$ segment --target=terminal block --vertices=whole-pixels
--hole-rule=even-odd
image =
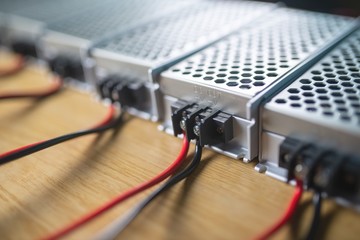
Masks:
[[[186,132],[186,135],[189,140],[194,139],[199,139],[201,146],[210,145],[215,145],[221,143],[226,143],[230,141],[233,137],[233,131],[232,116],[219,110],[215,110],[209,107],[203,107],[196,103],[189,104],[185,101],[180,100],[171,105],[172,113],[172,120],[175,137],[176,136]]]
[[[297,179],[302,180],[308,189],[324,192],[329,196],[346,198],[352,202],[359,203],[360,201],[360,157],[353,154],[345,153],[331,146],[320,146],[319,144],[312,142],[305,142],[301,140],[293,138],[286,138],[280,146],[279,162],[281,167],[288,169],[287,180]]]

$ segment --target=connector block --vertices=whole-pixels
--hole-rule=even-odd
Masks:
[[[307,188],[327,193],[327,195],[335,197],[342,197],[352,202],[359,203],[360,201],[360,157],[339,151],[336,149],[329,146],[321,146],[317,143],[309,142],[292,138],[286,138],[280,146],[279,162],[281,167],[288,169],[288,181],[294,179],[298,179],[303,181]]]
[[[52,71],[60,76],[64,78],[68,77],[79,80],[84,80],[84,73],[81,62],[79,60],[71,59],[70,57],[66,56],[58,56],[53,59],[49,61],[49,66]]]
[[[216,110],[207,107],[204,111],[199,114],[196,118],[196,124],[194,128],[194,132],[199,136],[200,143],[202,146],[209,145],[216,145],[222,143],[226,143],[233,138],[233,124],[232,115]]]
[[[146,101],[150,98],[144,83],[133,81],[130,79],[116,75],[110,75],[98,84],[98,90],[101,97],[105,99],[109,99],[113,102],[119,102],[122,106],[126,106],[137,107],[140,109],[144,108],[141,106],[146,106]]]
[[[175,136],[182,134],[185,130],[186,135],[189,140],[194,139],[199,139],[201,146],[210,145],[216,145],[222,143],[226,143],[233,138],[233,121],[231,115],[208,107],[204,107],[199,105],[195,103],[189,104],[187,101],[180,100],[172,104],[171,108],[172,114],[172,121],[174,133]]]

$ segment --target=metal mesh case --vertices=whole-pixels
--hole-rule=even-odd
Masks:
[[[154,0],[156,1],[146,0],[125,0],[121,1],[113,0],[109,0],[102,3],[96,7],[49,25],[48,30],[39,47],[39,51],[43,59],[50,61],[58,57],[63,57],[79,63],[87,56],[87,49],[101,39],[107,38],[111,38],[111,35],[133,28],[144,23],[161,17],[192,5],[194,3],[188,0],[182,1]],[[81,76],[71,77],[77,80],[84,81],[85,76]]]
[[[279,167],[279,147],[286,137],[296,137],[321,143],[343,151],[360,155],[359,142],[360,144],[360,30],[357,30],[338,45],[315,65],[278,94],[269,102],[264,107],[262,113],[262,131],[261,164],[266,165],[268,169],[267,174],[275,177],[284,180],[286,176],[286,170]]]
[[[258,155],[258,107],[263,98],[277,87],[277,82],[286,83],[305,66],[340,38],[354,26],[353,19],[330,15],[289,9],[278,9],[271,16],[245,29],[240,30],[216,44],[188,58],[161,74],[160,87],[164,95],[165,109],[166,113],[165,117],[164,128],[171,130],[170,115],[170,106],[179,99],[192,103],[194,102],[218,109],[230,114],[234,115],[234,139],[227,144],[211,147],[220,152],[235,158],[242,158],[246,161],[251,160]]]
[[[152,117],[153,121],[161,118],[161,113],[158,108],[158,100],[156,94],[158,88],[156,76],[159,72],[194,52],[229,34],[236,29],[265,14],[271,11],[276,6],[272,4],[249,2],[221,1],[205,1],[184,10],[150,23],[123,33],[107,41],[96,46],[91,53],[96,62],[97,68],[94,80],[98,82],[110,74],[119,74],[125,78],[132,78],[136,81],[141,82],[145,82],[151,99],[143,102],[151,102],[150,107],[145,107],[141,106],[136,109],[132,109],[134,114],[147,118]]]
[[[28,41],[32,40],[34,41],[42,35],[46,25],[60,20],[94,7],[100,3],[95,0],[73,0],[55,1],[33,0],[31,1],[16,1],[12,4],[5,4],[8,9],[6,29],[6,43],[9,45],[16,41]]]

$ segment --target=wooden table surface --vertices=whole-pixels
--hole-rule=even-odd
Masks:
[[[176,157],[181,146],[181,140],[157,130],[157,124],[133,117],[127,117],[125,124],[117,131],[110,131],[104,134],[87,136],[70,141],[0,166],[0,239],[39,239],[66,225],[98,207],[120,193],[154,176],[168,166]],[[192,176],[178,184],[149,205],[124,232],[119,235],[119,239],[251,239],[278,219],[285,209],[294,189],[286,184],[254,171],[254,163],[245,164],[241,161],[222,156],[205,149],[200,166]],[[17,100],[1,100],[0,105],[0,153],[20,146],[89,127],[101,120],[108,110],[90,94],[67,89],[58,94],[39,101],[27,99]],[[320,233],[323,239],[360,239],[360,214],[338,205],[331,200],[326,200],[323,207]],[[0,79],[0,94],[5,91],[38,89],[48,86],[50,75],[44,70],[33,64],[14,76]],[[307,193],[302,197],[301,204],[294,219],[276,235],[273,239],[303,239],[312,217],[311,193]],[[145,192],[124,202],[72,234],[68,235],[68,239],[88,239],[114,219],[125,212],[150,192]],[[0,68],[6,67],[11,59],[10,55],[2,53],[0,57]],[[192,143],[190,154],[195,150]]]

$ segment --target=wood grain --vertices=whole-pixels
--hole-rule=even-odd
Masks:
[[[170,164],[180,149],[181,140],[157,130],[157,124],[136,118],[128,117],[126,122],[118,131],[84,137],[70,141],[7,164],[0,166],[0,227],[1,239],[39,239],[87,213],[123,191],[155,175]],[[282,213],[292,195],[293,188],[285,184],[253,171],[254,163],[246,164],[240,161],[221,156],[209,150],[205,150],[201,165],[191,177],[177,185],[155,201],[120,235],[118,239],[251,239],[275,221]],[[67,89],[58,94],[40,101],[26,100],[9,100],[0,102],[0,153],[30,143],[91,126],[102,118],[106,113],[106,108],[90,95]],[[322,213],[323,219],[321,232],[324,239],[358,239],[360,234],[360,215],[352,210],[337,205],[331,200],[326,200]],[[0,91],[31,89],[46,87],[49,76],[44,69],[34,66],[30,66],[20,73],[0,80]],[[311,193],[306,193],[302,199],[301,205],[293,221],[276,235],[273,239],[302,239],[307,230],[312,214]],[[149,193],[149,190],[123,203],[79,230],[68,236],[69,239],[88,239],[108,223],[123,213]],[[1,54],[0,64],[6,64],[9,55]]]

